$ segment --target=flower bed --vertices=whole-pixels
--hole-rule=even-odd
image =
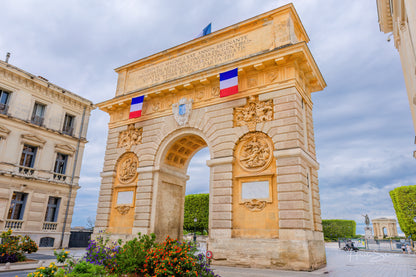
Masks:
[[[196,249],[192,243],[180,242],[167,237],[163,243],[159,243],[155,242],[155,235],[141,235],[139,232],[138,237],[124,243],[121,240],[115,243],[111,243],[109,239],[105,239],[101,236],[95,240],[91,240],[84,257],[78,261],[68,256],[68,251],[55,252],[58,262],[66,262],[66,267],[56,270],[54,265],[49,268],[40,268],[35,272],[27,276],[44,276],[42,277],[57,276],[59,277],[68,276],[96,277],[101,276],[136,276],[145,277],[156,276],[217,277],[206,262],[204,255],[195,255]]]

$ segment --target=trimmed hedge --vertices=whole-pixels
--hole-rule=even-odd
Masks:
[[[355,237],[356,229],[356,222],[352,220],[331,219],[329,220],[322,220],[322,223],[323,231],[325,239],[328,239],[335,240],[339,238],[353,238]]]
[[[413,240],[416,240],[416,223],[412,220],[416,215],[416,184],[411,186],[406,186],[398,187],[391,191],[390,190],[390,194],[396,214],[400,228],[405,233],[406,237],[411,236]]]
[[[185,196],[184,215],[184,223],[183,227],[185,231],[194,232],[194,225],[196,230],[202,233],[204,230],[208,230],[209,208],[209,194],[193,194]],[[198,222],[194,223],[194,218],[197,218]]]

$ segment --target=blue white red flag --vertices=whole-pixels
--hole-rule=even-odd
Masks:
[[[236,68],[229,71],[222,73],[220,73],[220,97],[223,97],[238,93],[238,68]]]
[[[130,111],[129,118],[129,119],[134,118],[140,117],[142,112],[143,100],[144,100],[144,96],[145,95],[133,98],[132,98]]]

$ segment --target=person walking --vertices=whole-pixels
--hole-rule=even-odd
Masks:
[[[407,245],[406,248],[408,254],[411,254],[411,249],[410,245]]]
[[[404,255],[406,251],[406,247],[405,244],[402,244],[401,248],[403,252]]]

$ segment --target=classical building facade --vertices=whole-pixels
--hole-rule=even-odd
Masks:
[[[411,113],[413,120],[414,128],[416,134],[416,47],[416,1],[412,0],[377,0],[378,14],[380,30],[385,33],[390,33],[392,34],[388,37],[393,36],[394,44],[399,52],[409,101]],[[416,159],[416,151],[414,151],[414,156]],[[415,137],[415,144],[416,142],[416,135]]]
[[[68,242],[75,198],[79,186],[78,182],[90,113],[93,108],[92,102],[53,84],[44,78],[24,71],[6,62],[0,61],[0,231],[12,229],[14,234],[29,235],[39,246],[54,247],[67,246]]]
[[[322,90],[326,84],[307,46],[309,39],[293,6],[290,4],[245,21],[118,68],[118,82],[115,98],[98,104],[99,108],[110,115],[108,138],[94,233],[106,230],[114,238],[130,238],[138,233],[155,233],[159,241],[167,237],[182,238],[184,199],[188,165],[193,155],[205,146],[209,148],[210,158],[207,162],[210,172],[209,239],[207,248],[213,252],[213,263],[222,265],[308,270],[322,267],[326,262],[321,220],[316,154],[315,150],[311,93]],[[220,73],[238,70],[238,93],[220,98]],[[129,118],[130,105],[133,97],[145,97],[140,118]]]
[[[396,219],[382,218],[377,218],[379,219],[374,219],[372,220],[374,232],[374,237],[378,239],[382,239],[386,237],[388,238],[393,237],[398,237],[397,224]]]

